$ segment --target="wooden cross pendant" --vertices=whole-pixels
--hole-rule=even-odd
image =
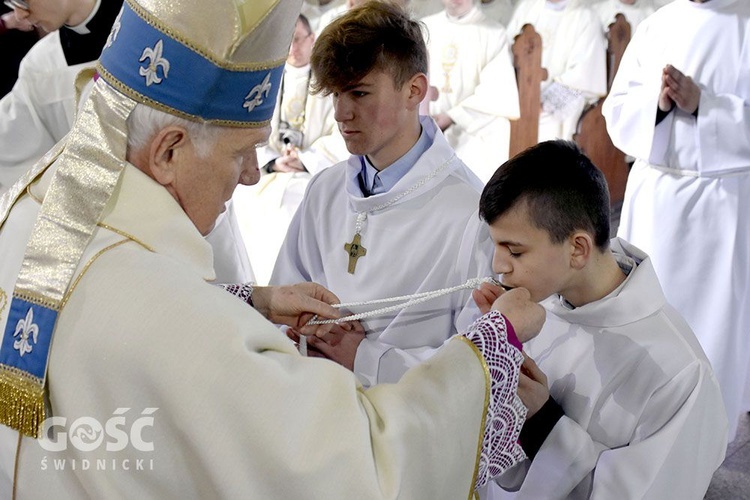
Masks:
[[[349,254],[348,273],[354,274],[356,265],[359,258],[365,256],[367,251],[366,248],[361,245],[361,241],[360,234],[356,232],[351,243],[346,243],[344,246],[345,251]]]

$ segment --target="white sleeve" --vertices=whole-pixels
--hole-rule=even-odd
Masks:
[[[749,98],[729,93],[714,94],[706,90],[702,90],[698,111],[697,124],[697,134],[700,168],[702,172],[713,171],[750,168],[750,108]],[[748,90],[750,79],[750,65],[746,61],[740,71],[745,74],[737,79],[746,87],[746,96],[750,94]]]
[[[212,245],[216,283],[238,283],[255,282],[255,278],[238,224],[233,202],[231,198],[226,204],[226,211],[218,216],[214,229],[204,238]]]
[[[510,52],[510,48],[504,30],[500,30],[498,35],[486,48],[488,61],[480,73],[479,82],[472,93],[447,112],[453,121],[468,132],[473,133],[488,125],[488,123],[498,117],[510,119],[516,119],[520,117],[520,110],[518,96],[518,88]]]
[[[607,94],[606,67],[606,42],[598,20],[593,12],[587,9],[582,14],[582,18],[578,21],[577,26],[580,30],[576,35],[573,46],[570,50],[570,56],[566,62],[564,71],[554,78],[556,82],[581,92],[587,100],[594,100]]]
[[[19,70],[19,77],[13,89],[0,102],[0,167],[11,167],[23,164],[31,166],[62,138],[71,128],[75,114],[75,78],[80,70],[90,66],[90,62],[67,67],[59,40],[59,35],[55,32],[41,39],[22,60]]]
[[[612,448],[606,444],[594,441],[585,428],[570,418],[562,417],[545,441],[528,469],[521,493],[517,498],[562,498],[572,493],[577,497],[597,499],[624,498],[654,499],[675,498],[701,498],[707,489],[714,471],[723,460],[726,447],[726,428],[716,428],[717,421],[726,423],[719,391],[713,386],[711,375],[703,364],[697,361],[684,369],[646,400],[630,443],[626,446]],[[523,474],[509,474],[496,481],[507,490],[518,486]]]
[[[319,176],[315,176],[309,183],[303,200],[294,215],[289,225],[286,235],[278,254],[270,280],[268,285],[285,285],[303,282],[312,281],[312,276],[324,277],[323,266],[316,235],[314,229],[316,224],[307,219],[316,215],[308,213],[308,194]],[[315,280],[323,286],[327,286],[324,279]]]
[[[616,76],[602,109],[608,132],[615,146],[627,154],[645,160],[650,158],[655,135],[658,102],[661,85],[661,74],[652,74],[644,69],[642,54],[649,54],[642,45],[642,38],[639,30],[629,44],[623,56]],[[672,112],[660,123],[659,128],[668,130],[671,126],[669,122],[672,118]]]

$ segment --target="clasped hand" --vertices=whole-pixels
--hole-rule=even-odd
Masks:
[[[697,110],[699,105],[701,92],[700,88],[693,80],[671,65],[667,65],[663,70],[662,75],[662,81],[658,104],[660,110],[664,112],[669,112],[675,105],[681,110],[689,114],[693,114]]]
[[[274,170],[278,172],[297,173],[306,171],[304,166],[299,156],[298,149],[291,145],[286,145],[284,151],[283,155],[275,160]]]
[[[308,356],[323,357],[332,360],[353,371],[355,359],[358,347],[365,337],[365,329],[359,321],[351,321],[346,323],[309,326],[298,329],[288,329],[287,334],[294,342],[299,342],[300,336],[305,334],[308,344]]]
[[[531,301],[530,293],[525,289],[521,288],[505,291],[499,286],[489,283],[483,283],[479,288],[473,291],[472,295],[481,312],[485,314],[492,309],[501,312],[508,320],[512,326],[519,340],[523,343],[535,337],[542,328],[546,315],[544,308],[537,303]],[[519,376],[518,395],[527,409],[527,419],[534,415],[546,402],[549,397],[549,390],[546,376],[536,364],[533,359],[524,353],[524,359]]]

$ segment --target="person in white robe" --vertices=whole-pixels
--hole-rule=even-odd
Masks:
[[[321,33],[324,28],[334,20],[350,10],[371,0],[345,0],[344,2],[328,10],[320,16],[315,32],[317,37]],[[407,10],[411,14],[412,0],[388,0]],[[440,0],[432,0],[435,1],[440,2]]]
[[[69,131],[74,119],[76,106],[76,75],[82,70],[93,66],[105,42],[123,0],[106,1],[75,0],[66,3],[63,10],[47,4],[35,5],[31,12],[16,7],[14,15],[21,22],[32,22],[50,33],[33,46],[21,62],[18,79],[13,89],[0,100],[0,194],[6,190]]]
[[[444,7],[441,0],[409,0],[408,4],[409,10],[413,18],[420,19],[440,12]]]
[[[719,386],[706,357],[690,327],[663,294],[649,256],[620,238],[609,241],[609,200],[605,177],[573,143],[558,141],[541,143],[504,164],[483,191],[480,212],[488,222],[495,247],[494,268],[505,286],[527,288],[535,300],[542,300],[548,317],[539,335],[523,347],[526,355],[535,361],[520,381],[519,392],[527,387],[539,397],[528,409],[533,416],[525,422],[520,441],[529,458],[499,477],[483,497],[491,499],[591,498],[626,499],[703,498],[714,473],[725,457],[727,420]]]
[[[582,112],[587,104],[593,103],[606,94],[606,41],[596,15],[583,0],[520,0],[506,29],[512,43],[525,24],[531,24],[542,39],[542,67],[547,70],[547,79],[541,83],[541,106],[538,142],[553,139],[572,139]]]
[[[425,292],[461,285],[471,278],[491,276],[491,246],[486,228],[475,214],[482,183],[457,156],[431,118],[418,116],[418,108],[427,90],[427,53],[419,23],[407,18],[402,9],[378,2],[371,2],[354,9],[332,23],[315,42],[312,60],[314,75],[321,88],[334,93],[335,116],[352,157],[314,176],[291,224],[272,275],[271,284],[286,284],[312,280],[330,288],[345,304]],[[354,370],[365,385],[398,381],[408,368],[432,355],[445,340],[472,322],[479,313],[467,289],[405,309],[362,320],[363,331],[349,332],[337,346],[320,345],[323,354]],[[333,55],[371,62],[345,71],[345,64]],[[355,28],[366,35],[355,46],[344,34]],[[369,48],[384,43],[384,53],[375,59]],[[367,307],[353,308],[356,314]]]
[[[306,18],[301,14],[297,22],[285,68],[278,100],[271,121],[271,134],[267,145],[257,150],[263,176],[255,186],[239,186],[233,195],[232,202],[256,282],[263,285],[268,283],[280,248],[291,220],[299,205],[312,175],[349,156],[344,142],[336,128],[331,97],[311,94],[309,88],[311,76],[310,58],[315,36]]]
[[[50,3],[32,4],[30,10],[16,8],[15,13],[21,20],[31,21],[51,32],[32,48],[22,62],[17,83],[13,90],[0,101],[0,193],[7,189],[68,133],[74,122],[79,95],[88,95],[96,61],[109,36],[110,30],[121,8],[122,0],[76,0],[65,3],[62,9]],[[227,283],[251,282],[255,279],[232,204],[228,203],[215,228],[207,237],[213,248],[218,282]]]
[[[514,8],[514,4],[512,0],[481,0],[480,7],[487,17],[503,25],[504,27],[507,26],[512,16]]]
[[[486,16],[474,0],[443,0],[445,10],[422,20],[427,28],[427,43],[430,61],[429,70],[430,84],[436,87],[439,93],[437,99],[430,102],[430,113],[457,154],[484,183],[490,178],[499,165],[509,158],[510,120],[520,118],[518,94],[515,72],[504,27]]]
[[[611,140],[620,150],[636,158],[627,183],[618,235],[649,252],[668,300],[685,316],[701,343],[719,379],[730,422],[730,441],[735,435],[738,418],[743,409],[742,396],[750,375],[750,268],[748,254],[750,240],[750,146],[750,35],[750,3],[731,0],[713,0],[701,3],[688,0],[680,0],[666,5],[642,23],[627,49],[603,110]]]
[[[631,37],[635,32],[639,24],[647,17],[655,11],[653,0],[599,0],[591,3],[591,7],[597,14],[604,30],[606,34],[609,25],[613,23],[617,14],[621,13],[629,23],[631,28]]]
[[[0,498],[379,498],[450,499],[467,497],[488,478],[488,471],[503,470],[524,456],[515,442],[526,411],[516,391],[522,357],[519,342],[536,334],[544,319],[543,310],[522,290],[508,292],[467,332],[448,343],[429,363],[410,372],[399,384],[363,390],[351,372],[327,360],[305,358],[262,314],[276,322],[300,326],[314,313],[336,318],[335,296],[316,284],[249,290],[236,296],[208,283],[214,276],[210,247],[204,240],[235,184],[250,182],[259,175],[255,147],[267,139],[283,59],[300,1],[283,1],[267,5],[177,0],[168,4],[127,2],[99,63],[100,74],[75,126],[47,161],[39,163],[0,202],[0,333]],[[153,61],[144,65],[129,65],[133,55],[145,52]],[[189,116],[193,121],[147,106],[145,102]],[[189,78],[200,68],[208,82]],[[134,130],[149,127],[144,143]],[[190,33],[191,39],[170,37],[169,33]],[[216,74],[205,70],[219,60]],[[201,100],[210,88],[212,101]]]
[[[325,13],[334,8],[338,7],[346,1],[344,0],[305,0],[302,5],[301,12],[308,20],[313,32],[317,32],[319,27],[320,19]]]
[[[370,0],[345,0],[344,2],[328,10],[320,16],[315,33],[317,38],[325,27],[329,25],[331,22],[350,10],[350,9]]]

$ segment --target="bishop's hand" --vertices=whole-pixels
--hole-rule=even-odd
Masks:
[[[321,285],[314,283],[299,283],[294,285],[284,286],[254,287],[252,296],[253,306],[262,314],[272,322],[298,328],[304,325],[315,315],[327,318],[340,318],[340,312],[329,304],[340,304],[338,297]]]

